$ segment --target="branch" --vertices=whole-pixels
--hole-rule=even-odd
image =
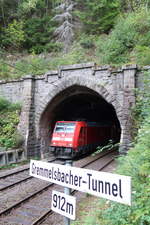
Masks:
[[[51,19],[58,22],[62,22],[66,20],[69,21],[67,20],[72,20],[72,15],[70,13],[66,12],[65,13],[56,15],[56,16]]]

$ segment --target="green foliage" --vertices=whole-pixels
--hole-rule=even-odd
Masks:
[[[132,110],[132,114],[133,122],[135,129],[139,129],[140,126],[143,122],[148,116],[150,112],[150,100],[149,102],[150,96],[150,74],[149,72],[145,72],[142,78],[143,87],[139,90],[135,90],[136,98],[136,105]]]
[[[42,18],[38,18],[38,17],[27,19],[25,22],[24,33],[25,31],[25,39],[24,48],[29,50],[29,52],[33,52],[37,54],[38,54],[45,51],[50,52],[59,50],[59,46],[52,40],[55,23],[53,22],[52,21],[52,17],[50,16],[45,16]]]
[[[57,69],[59,66],[64,65],[68,65],[78,63],[88,62],[91,58],[90,57],[87,53],[88,50],[83,48],[80,44],[80,42],[74,42],[73,46],[67,54],[60,53],[56,53],[52,56],[45,53],[41,55],[37,55],[33,53],[26,57],[25,56],[23,57],[15,63],[14,62],[13,67],[9,65],[6,61],[1,60],[2,66],[0,69],[0,75],[1,79],[4,79],[19,78],[28,74],[38,75],[42,75],[43,74],[49,70]]]
[[[116,17],[119,13],[119,1],[113,0],[96,0],[92,1],[86,0],[85,1],[77,0],[79,10],[77,12],[76,10],[76,15],[79,17],[82,22],[83,23],[85,32],[92,34],[97,34],[105,32],[107,32],[113,27],[115,20]]]
[[[118,149],[119,143],[115,143],[115,145],[112,140],[108,140],[110,141],[106,144],[108,145],[100,146],[98,146],[97,149],[97,151],[92,154],[93,156],[101,152],[109,150],[107,151],[110,151],[113,149],[114,151],[117,147]]]
[[[54,69],[57,68],[62,65],[68,65],[77,63],[81,63],[88,62],[89,60],[87,54],[86,56],[86,52],[80,45],[80,43],[76,42],[75,41],[71,48],[69,52],[66,54],[60,53],[62,54],[57,55],[56,57],[52,57],[51,62],[50,60],[49,65],[50,69]]]
[[[2,29],[0,29],[1,38],[0,39],[2,47],[9,51],[21,51],[24,49],[26,49],[37,54],[38,54],[44,51],[55,51],[59,48],[52,40],[53,36],[53,32],[55,25],[53,20],[52,22],[53,13],[52,13],[54,1],[52,0],[42,1],[44,0],[24,0],[20,1],[12,0],[13,1],[8,0],[6,1],[2,0],[0,4],[0,8],[2,15],[2,21],[1,25]],[[9,14],[6,14],[8,10]],[[13,5],[14,2],[14,7]]]
[[[95,35],[86,35],[84,32],[81,36],[80,34],[80,37],[78,41],[80,44],[84,49],[88,49],[93,48],[91,49],[95,48],[95,43],[97,39],[97,36]]]
[[[51,0],[45,1],[40,0],[32,1],[27,1],[23,0],[16,5],[20,11],[20,18],[11,21],[7,20],[8,26],[3,27],[0,31],[3,35],[0,36],[1,48],[4,46],[6,50],[19,51],[25,49],[30,53],[30,57],[22,57],[16,62],[11,62],[6,58],[0,59],[0,78],[5,79],[22,77],[27,74],[42,74],[51,69],[55,69],[61,65],[71,64],[90,61],[94,61],[98,64],[109,64],[120,65],[130,63],[136,63],[140,65],[148,65],[150,61],[150,15],[148,7],[136,10],[130,13],[123,14],[119,16],[120,5],[119,1],[97,0],[91,1],[87,0],[85,1],[77,0],[76,9],[79,9],[76,13],[84,25],[82,31],[82,36],[80,32],[76,33],[76,38],[66,55],[62,53],[63,46],[54,41],[53,31],[55,30],[56,26],[55,22],[52,19],[54,15],[54,11],[52,10],[60,1],[55,2]],[[25,11],[21,8],[22,4],[29,4],[32,3],[29,12]],[[107,19],[110,13],[114,14],[112,19]],[[125,1],[122,0],[121,3],[126,2],[127,5],[130,5],[131,1]],[[143,5],[147,4],[144,0],[139,2]],[[114,27],[109,34],[107,33],[114,25]],[[110,23],[112,26],[106,26],[106,23]],[[42,56],[35,56],[42,53]],[[14,8],[14,14],[17,12]],[[22,55],[26,55],[25,51]]]
[[[54,0],[45,0],[47,1],[39,0],[23,0],[19,2],[17,9],[17,13],[19,17],[23,17],[24,19],[26,18],[27,20],[30,16],[32,18],[34,17],[41,18],[45,16],[46,15],[50,15],[52,10],[54,6],[53,7],[54,3]]]
[[[0,112],[4,110],[7,110],[9,108],[10,104],[8,100],[1,98],[0,99]]]
[[[137,64],[142,65],[149,65],[150,63],[150,47],[148,46],[137,45],[134,50],[134,52],[133,56],[135,59]]]
[[[19,118],[20,106],[19,104],[12,104],[8,101],[6,99],[0,98],[0,146],[8,148],[18,147],[21,143],[22,145],[22,137],[18,134],[17,130],[17,126],[19,122]]]
[[[25,76],[27,74],[31,74],[35,75],[35,74],[37,75],[45,73],[48,70],[49,64],[48,60],[46,60],[42,57],[39,57],[33,54],[31,55],[29,56],[31,57],[24,58],[20,60],[18,60],[15,66],[14,75],[14,77],[18,78],[22,76]]]
[[[13,22],[9,24],[7,28],[5,28],[3,36],[2,45],[3,47],[13,49],[17,49],[17,50],[21,48],[23,43],[25,40],[23,28],[23,23],[22,21],[18,21],[14,20]]]
[[[120,165],[117,171],[120,174],[128,175],[132,177],[132,207],[122,205],[120,204],[112,203],[110,208],[104,212],[104,217],[108,224],[113,225],[120,225],[124,224],[131,225],[129,224],[136,225],[142,224],[141,225],[149,224],[150,220],[150,185],[150,176],[149,178],[150,170],[150,131],[149,133],[150,127],[150,116],[146,119],[144,125],[139,132],[138,137],[138,142],[133,149],[131,149],[126,157],[122,157],[119,159]]]
[[[31,11],[33,9],[35,9],[37,4],[39,0],[29,0],[25,1],[22,1],[22,3],[19,8],[19,10],[23,11],[21,12],[23,13],[27,13]]]
[[[11,73],[11,69],[8,65],[4,63],[4,61],[0,59],[0,79],[5,79],[9,78]]]
[[[150,6],[150,0],[139,0],[141,1],[137,0],[120,0],[120,4],[122,12],[124,9],[125,13],[127,11],[136,11],[143,7],[147,8],[147,10]]]
[[[138,133],[135,146],[128,152],[127,156],[123,156],[118,159],[119,165],[117,169],[117,173],[120,174],[127,175],[132,177],[132,203],[131,207],[123,205],[116,203],[110,203],[109,207],[105,210],[101,216],[104,220],[103,224],[118,225],[146,225],[150,224],[150,149],[150,101],[149,103],[150,95],[150,73],[147,73],[146,76],[145,83],[140,95],[140,100],[141,104],[138,103],[137,109],[138,109],[138,118],[142,124],[138,131]]]
[[[149,49],[150,39],[149,40],[150,34],[149,30],[150,28],[150,16],[149,11],[144,8],[137,12],[130,13],[125,16],[121,16],[115,26],[113,31],[109,35],[100,37],[96,44],[97,48],[97,55],[99,58],[99,62],[105,64],[114,64],[131,63],[135,63],[137,62],[142,65],[146,65],[150,62],[149,59],[150,53]]]
[[[0,166],[0,170],[9,169],[15,168],[19,166],[24,165],[31,162],[29,161],[31,160],[25,160],[17,163],[13,163],[6,165]]]
[[[0,21],[0,25],[6,27],[8,24],[9,23],[12,21],[12,18],[16,18],[17,16],[17,10],[18,4],[18,0],[1,0],[0,3],[0,13],[1,17]]]

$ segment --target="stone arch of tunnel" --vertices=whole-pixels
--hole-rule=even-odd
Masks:
[[[117,139],[119,143],[119,139],[120,141],[121,127],[114,106],[107,101],[97,92],[87,87],[79,85],[73,85],[60,92],[55,96],[51,100],[47,105],[44,111],[41,116],[39,130],[40,140],[41,156],[47,154],[49,151],[49,146],[53,129],[56,121],[63,120],[80,120],[84,119],[84,120],[100,122],[103,121],[112,121],[116,125],[118,132]]]

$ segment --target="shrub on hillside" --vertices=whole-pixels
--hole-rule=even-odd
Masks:
[[[87,0],[81,1],[83,0],[77,0],[77,9],[78,9],[75,13],[80,20],[83,24],[83,29],[86,33],[90,34],[94,34],[108,33],[113,26],[116,18],[118,15],[119,14],[120,2],[115,0],[100,0],[102,1],[97,0],[91,1]]]
[[[138,134],[136,138],[136,142],[134,147],[128,151],[127,156],[123,156],[118,159],[119,165],[117,169],[117,173],[129,176],[131,176],[132,180],[132,205],[128,206],[122,205],[118,203],[110,203],[109,207],[104,211],[102,216],[104,220],[104,225],[110,224],[111,225],[150,225],[150,100],[149,102],[150,96],[150,72],[146,73],[144,85],[137,103],[136,110],[138,113],[136,118],[138,119],[141,125],[138,131]]]
[[[129,62],[133,63],[137,62],[142,65],[145,65],[150,63],[149,56],[150,34],[149,29],[150,31],[150,15],[149,10],[143,9],[140,11],[131,13],[120,17],[113,30],[109,35],[102,37],[101,36],[97,42],[97,55],[99,58],[100,63],[107,64],[116,64],[129,63]]]
[[[52,20],[52,17],[50,16],[45,16],[42,18],[35,17],[27,19],[25,22],[24,30],[25,34],[25,39],[24,48],[28,50],[29,52],[33,52],[37,54],[39,54],[46,51],[49,52],[55,51],[59,50],[59,45],[52,40],[53,38],[53,33],[55,28],[55,24]]]
[[[119,168],[117,169],[117,173],[130,176],[132,177],[132,205],[128,206],[122,205],[118,203],[111,203],[109,208],[103,213],[103,217],[105,222],[104,224],[117,225],[146,225],[150,224],[150,175],[149,177],[150,171],[150,116],[148,116],[143,126],[139,131],[138,138],[138,142],[133,149],[130,149],[127,156],[119,158]]]
[[[25,40],[25,34],[23,29],[23,25],[24,25],[23,21],[21,21],[13,20],[13,22],[9,24],[7,28],[3,29],[3,33],[2,37],[3,37],[2,41],[2,45],[5,49],[14,50],[19,50],[21,49],[23,44]]]
[[[21,145],[23,140],[22,139],[21,135],[17,132],[17,126],[19,122],[19,118],[20,106],[19,104],[11,104],[10,102],[3,98],[0,98],[0,146],[8,148],[19,147],[19,145]]]

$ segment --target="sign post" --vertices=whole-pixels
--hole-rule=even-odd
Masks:
[[[64,193],[68,195],[72,194],[71,193],[71,188],[65,187],[64,188]],[[65,163],[66,166],[72,166],[73,163],[72,160],[66,160]],[[70,219],[66,217],[64,217],[64,219],[65,225],[70,225]]]
[[[64,194],[59,192],[53,191],[52,202],[52,209],[57,212],[65,216],[65,225],[70,225],[70,219],[75,219],[75,198],[72,196],[70,196],[71,190],[72,189],[84,192],[100,197],[120,203],[127,205],[131,205],[131,177],[122,175],[105,172],[101,172],[93,170],[85,169],[76,167],[72,167],[72,161],[67,160],[65,165],[56,164],[52,163],[48,163],[40,161],[34,160],[30,160],[30,175],[43,180],[58,184],[59,185],[64,186]]]

